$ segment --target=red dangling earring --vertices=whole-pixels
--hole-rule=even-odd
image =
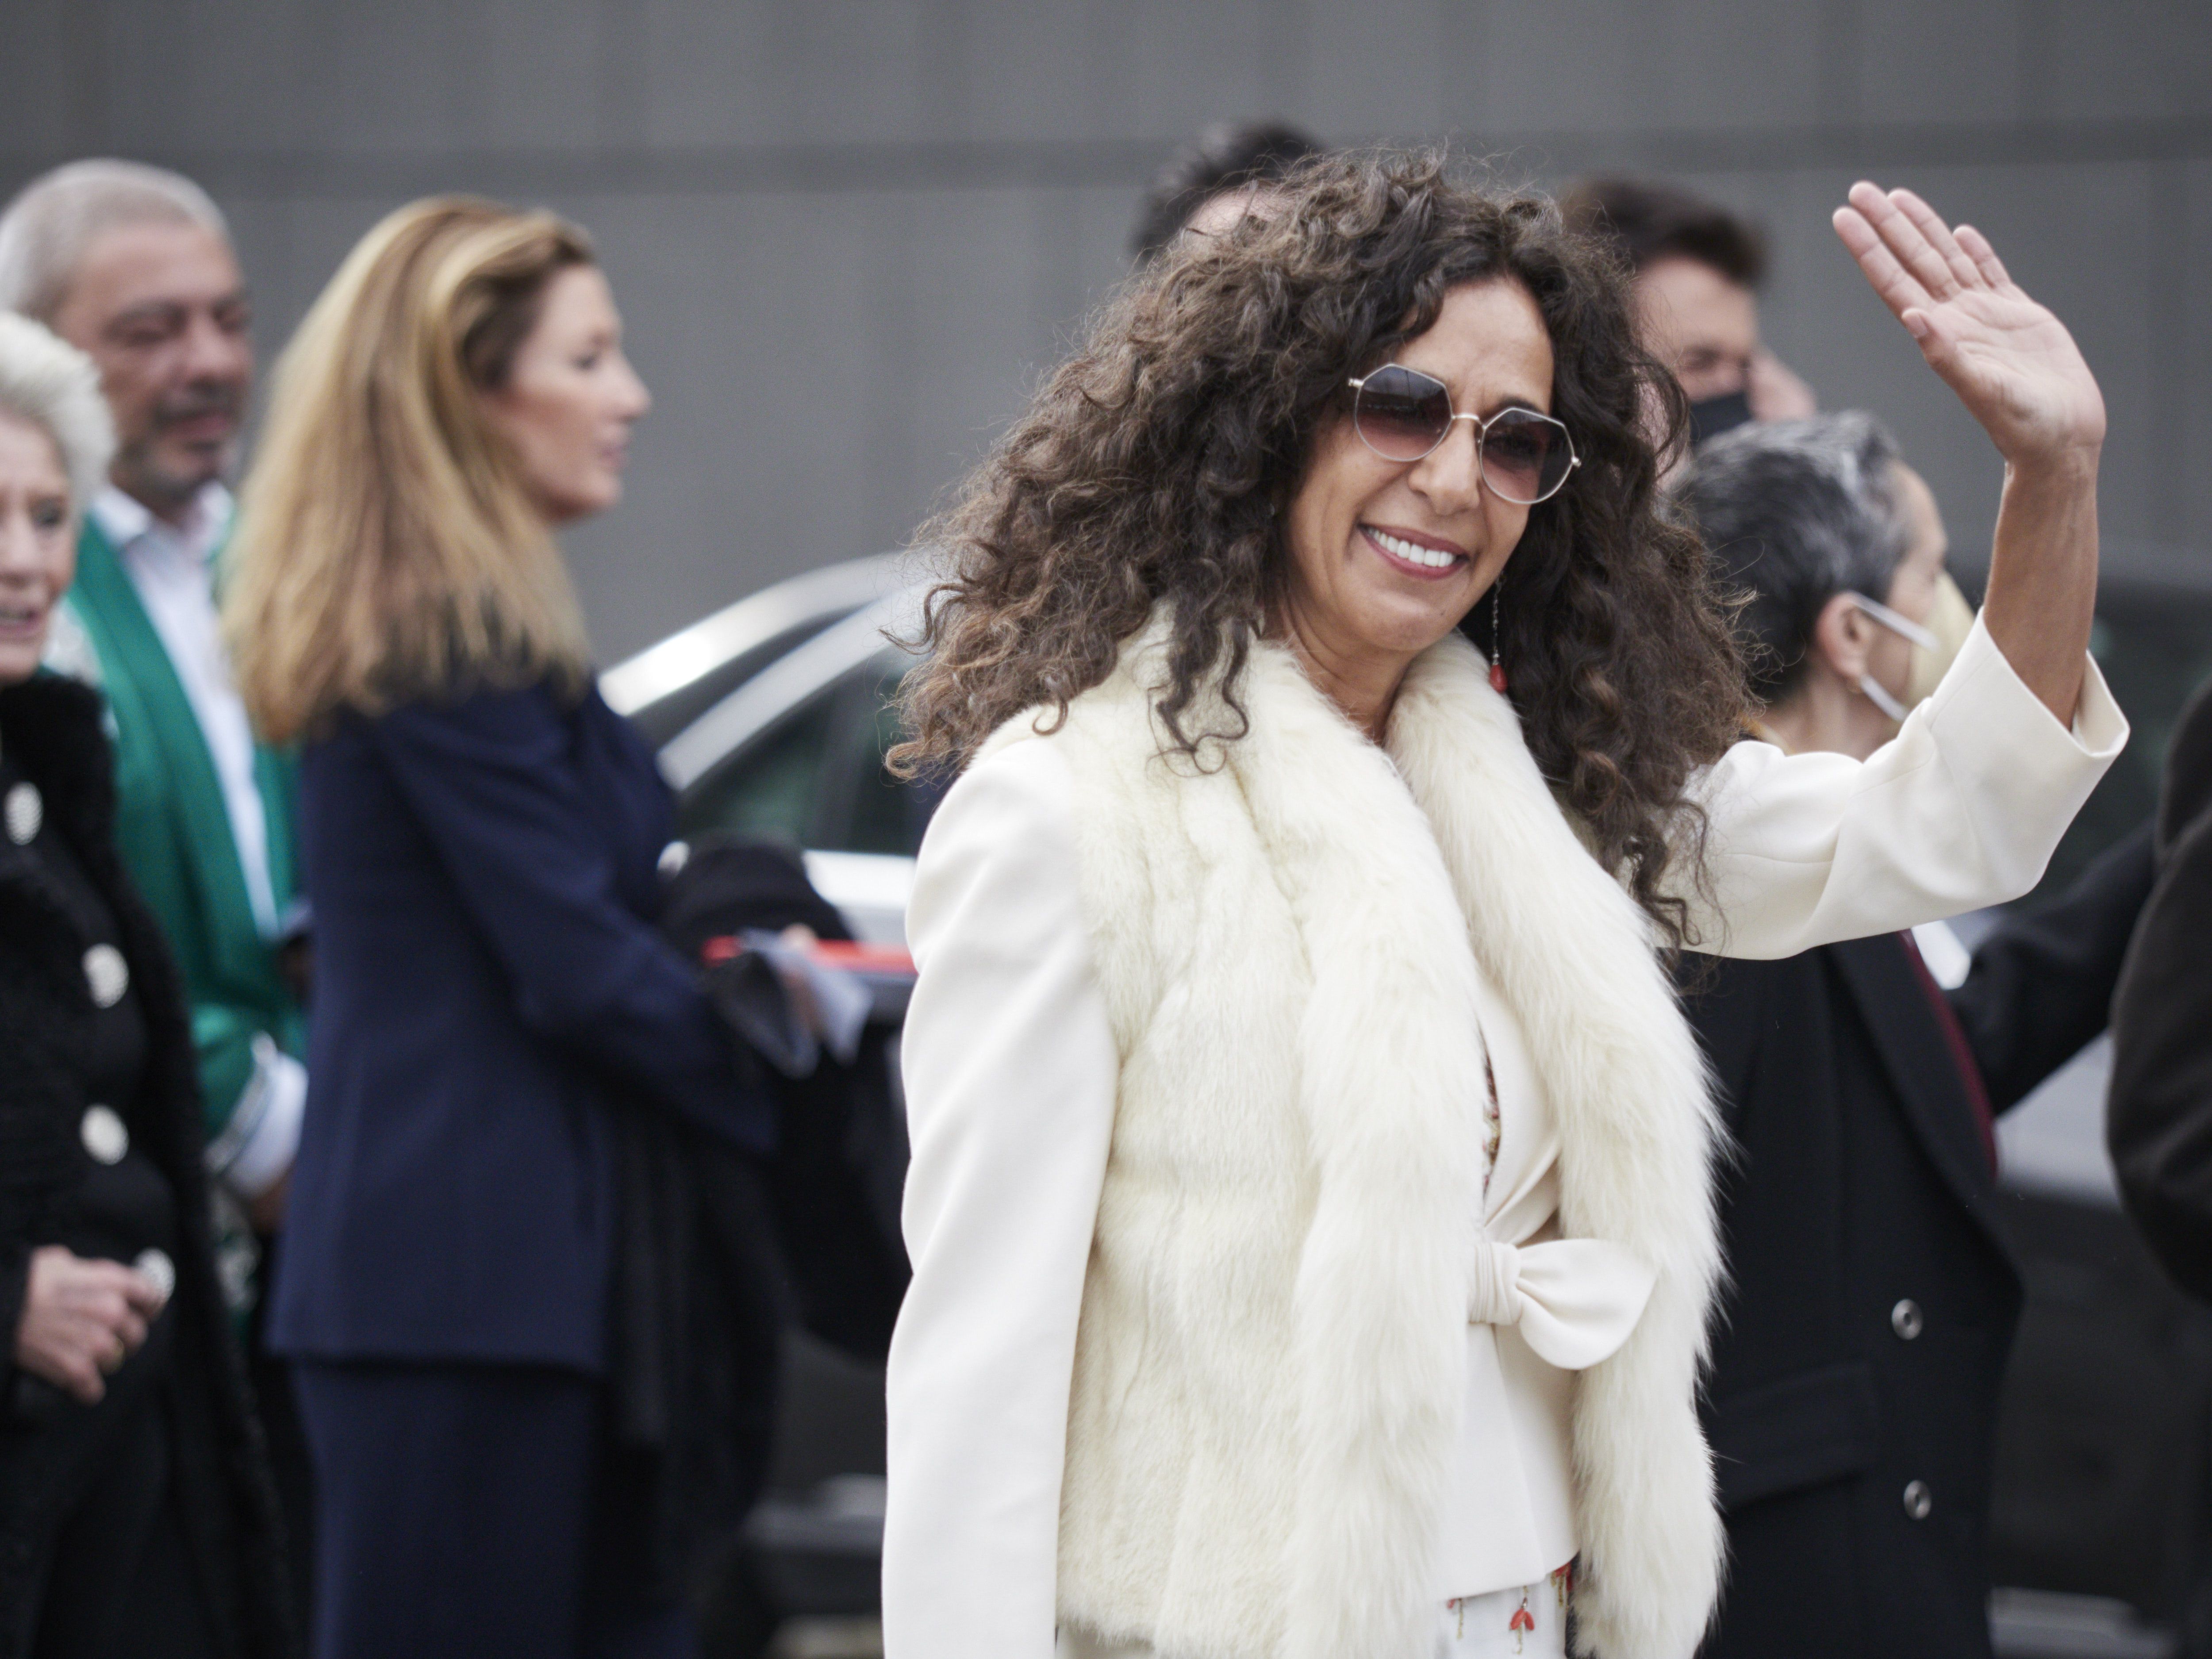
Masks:
[[[1492,640],[1489,681],[1492,690],[1502,696],[1507,692],[1507,680],[1500,654],[1500,599],[1502,592],[1502,572],[1492,586]]]

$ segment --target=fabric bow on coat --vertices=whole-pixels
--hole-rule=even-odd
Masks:
[[[1595,1238],[1567,1238],[1516,1246],[1478,1234],[1471,1265],[1468,1323],[1516,1327],[1530,1349],[1548,1363],[1565,1370],[1583,1370],[1609,1358],[1628,1340],[1656,1282],[1656,1272],[1620,1245]]]

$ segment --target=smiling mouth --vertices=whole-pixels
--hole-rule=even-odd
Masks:
[[[46,613],[45,606],[17,603],[0,602],[0,635],[19,635],[33,631],[43,623]]]
[[[1380,550],[1394,561],[1426,572],[1444,573],[1469,562],[1468,556],[1419,544],[1370,526],[1361,525],[1361,532]]]

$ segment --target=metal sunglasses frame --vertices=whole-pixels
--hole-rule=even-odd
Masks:
[[[1474,424],[1478,461],[1477,474],[1484,487],[1514,505],[1533,506],[1555,497],[1582,463],[1565,423],[1541,412],[1516,406],[1502,410],[1488,419],[1452,410],[1449,388],[1437,377],[1394,362],[1378,367],[1365,375],[1350,378],[1346,383],[1354,392],[1353,428],[1363,444],[1384,459],[1408,465],[1436,453],[1449,437],[1453,426],[1462,420]],[[1433,443],[1419,455],[1406,457],[1390,455],[1370,441],[1358,422],[1358,396],[1370,380],[1392,368],[1431,382],[1443,394],[1449,412],[1444,428]],[[1520,501],[1501,491],[1488,477],[1484,460],[1484,443],[1490,428],[1510,415],[1544,422],[1559,429],[1570,458],[1565,470],[1551,489],[1528,501]]]

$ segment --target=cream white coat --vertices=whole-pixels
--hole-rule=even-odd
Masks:
[[[1711,1134],[1700,1066],[1635,908],[1575,840],[1473,652],[1454,637],[1417,662],[1394,713],[1388,756],[1354,732],[1278,649],[1258,653],[1246,691],[1253,730],[1211,771],[1159,756],[1141,651],[1048,739],[1014,722],[950,796],[924,849],[910,924],[923,976],[908,1022],[907,1077],[915,1155],[907,1217],[917,1277],[893,1352],[884,1616],[891,1659],[977,1652],[1042,1659],[1059,1620],[1179,1659],[1414,1659],[1433,1632],[1436,1531],[1462,1421],[1482,1053],[1473,1011],[1483,975],[1509,1002],[1548,1094],[1559,1141],[1559,1230],[1625,1247],[1656,1273],[1650,1304],[1624,1347],[1581,1376],[1571,1405],[1582,1644],[1617,1659],[1690,1653],[1713,1603],[1720,1539],[1692,1395],[1717,1265],[1707,1175]],[[1745,746],[1705,782],[1730,950],[1777,955],[2004,897],[2027,886],[2125,732],[2094,673],[2075,737],[2050,720],[1978,630],[1946,685],[1866,767]],[[1077,894],[1054,944],[996,950],[990,915],[1054,880],[1051,843],[1021,798],[1055,790]],[[1102,1019],[1058,1019],[1088,995]],[[1040,1182],[1062,1221],[1036,1212]]]

